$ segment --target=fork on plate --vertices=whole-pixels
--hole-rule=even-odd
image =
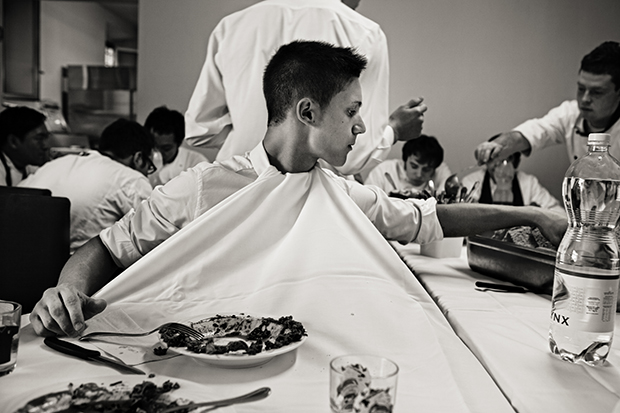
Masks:
[[[116,336],[137,337],[146,336],[161,330],[161,329],[165,329],[174,331],[185,334],[196,339],[201,339],[205,336],[198,331],[186,325],[175,322],[167,322],[149,331],[143,332],[122,332],[100,331],[91,332],[79,337],[80,342],[96,336]]]

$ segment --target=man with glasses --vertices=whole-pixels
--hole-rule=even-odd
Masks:
[[[15,186],[29,174],[49,160],[49,133],[45,125],[46,116],[37,110],[23,106],[9,107],[0,113],[0,186]]]
[[[53,196],[69,198],[71,204],[71,219],[70,242],[71,253],[104,229],[112,225],[133,208],[137,207],[142,201],[150,196],[152,188],[147,176],[156,171],[152,156],[155,146],[153,138],[139,123],[123,119],[118,119],[103,130],[100,140],[98,151],[88,151],[81,154],[69,154],[53,160],[47,163],[33,174],[19,184],[19,186],[35,188],[45,188],[51,190]]]
[[[485,164],[495,159],[503,159],[516,152],[529,153],[552,145],[565,143],[570,163],[587,152],[587,136],[591,133],[607,133],[612,135],[610,153],[620,160],[620,43],[613,41],[605,41],[582,59],[578,75],[576,100],[566,101],[541,118],[528,120],[511,131],[503,133],[494,141],[481,143],[474,152],[479,164]]]

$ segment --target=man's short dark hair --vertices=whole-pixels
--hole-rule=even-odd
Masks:
[[[151,153],[155,146],[153,137],[146,129],[137,122],[128,120],[123,118],[120,118],[109,125],[104,129],[101,135],[98,149],[103,152],[108,151],[112,153],[117,157],[121,159],[127,158],[137,152],[141,152],[143,156],[150,159]]]
[[[416,139],[411,139],[404,144],[402,150],[402,158],[405,163],[410,156],[415,155],[421,163],[429,164],[431,167],[436,168],[443,162],[444,156],[444,150],[435,137],[422,134]]]
[[[160,135],[167,134],[173,134],[175,142],[179,145],[182,143],[185,136],[185,125],[184,116],[178,111],[169,109],[165,106],[161,106],[154,109],[147,117],[145,121],[144,126],[149,133],[156,133]]]
[[[328,105],[332,98],[347,87],[353,79],[358,78],[367,65],[367,59],[350,48],[337,47],[326,42],[310,41],[295,41],[286,45],[281,46],[271,59],[265,70],[263,80],[263,91],[266,101],[268,113],[268,126],[276,125],[285,119],[288,111],[300,98],[307,97],[312,99],[322,107]]]
[[[597,47],[584,57],[581,62],[580,71],[584,71],[590,73],[600,75],[606,74],[611,76],[613,82],[617,91],[620,87],[620,43],[613,41],[606,41]]]
[[[2,148],[7,141],[9,135],[13,135],[21,139],[29,132],[45,123],[46,117],[43,113],[29,107],[23,106],[18,106],[16,107],[9,107],[0,112],[0,148]]]

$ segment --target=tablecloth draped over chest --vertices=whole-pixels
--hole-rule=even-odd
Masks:
[[[145,329],[166,321],[195,320],[220,313],[240,313],[275,316],[291,315],[305,326],[309,337],[300,348],[256,368],[235,370],[213,367],[188,357],[180,357],[148,364],[153,371],[217,386],[251,381],[272,387],[273,394],[265,401],[235,407],[239,411],[282,411],[311,412],[328,411],[329,360],[336,356],[349,353],[372,353],[388,357],[401,366],[395,412],[415,411],[428,412],[512,411],[505,399],[480,365],[452,331],[439,310],[392,248],[341,188],[322,170],[315,168],[311,172],[285,175],[269,170],[256,181],[217,205],[134,264],[95,295],[110,302],[107,311],[120,308]]]

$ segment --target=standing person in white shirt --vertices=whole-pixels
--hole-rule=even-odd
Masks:
[[[0,114],[0,186],[15,186],[27,176],[50,159],[50,152],[49,133],[45,125],[46,116],[37,110],[23,106],[6,108]]]
[[[521,154],[517,152],[503,159],[497,159],[488,163],[486,169],[478,170],[463,177],[461,183],[465,187],[471,190],[477,181],[480,185],[470,194],[472,202],[477,202],[489,204],[504,204],[517,206],[532,205],[564,212],[564,207],[545,187],[541,185],[536,176],[518,170]],[[494,135],[489,141],[497,139],[500,135]]]
[[[149,133],[151,133],[155,141],[156,149],[162,154],[163,166],[154,173],[148,176],[153,187],[166,183],[187,169],[207,160],[205,156],[198,152],[184,147],[182,145],[185,135],[185,128],[184,117],[179,111],[168,109],[165,105],[154,109],[148,116],[145,121],[144,126]]]
[[[325,41],[341,47],[353,47],[368,58],[368,67],[360,79],[366,103],[362,109],[368,132],[360,136],[345,165],[334,168],[342,175],[352,175],[371,169],[387,157],[391,147],[397,141],[406,141],[418,137],[422,130],[423,114],[427,109],[421,98],[413,99],[388,115],[389,75],[388,47],[386,37],[378,24],[356,12],[360,0],[265,0],[222,19],[210,35],[205,62],[185,115],[187,140],[190,145],[220,149],[215,160],[225,160],[253,149],[267,130],[267,111],[262,89],[262,76],[269,59],[280,46],[298,39]]]
[[[51,190],[53,196],[68,198],[71,202],[70,213],[70,253],[74,251],[136,207],[145,199],[149,197],[152,191],[147,175],[155,170],[151,155],[154,148],[153,137],[139,123],[123,119],[119,119],[106,127],[101,135],[98,151],[89,151],[82,154],[69,154],[48,162],[25,180],[20,182],[19,186],[35,188],[45,188]]]
[[[385,160],[371,171],[364,183],[368,185],[374,185],[380,187],[384,192],[407,197],[426,197],[432,194],[434,188],[441,190],[451,173],[450,169],[444,161],[444,152],[439,142],[435,137],[422,134],[419,138],[406,142],[402,149],[402,159],[393,159]],[[433,188],[428,187],[431,179],[433,183]],[[425,196],[423,191],[427,191]]]
[[[587,138],[590,133],[607,133],[612,136],[610,150],[611,155],[620,159],[620,43],[613,41],[605,41],[582,59],[577,82],[577,100],[565,101],[542,118],[528,120],[510,131],[503,133],[495,140],[481,143],[474,152],[479,164],[484,164],[497,159],[503,159],[516,152],[521,152],[527,155],[548,146],[565,143],[569,161],[570,162],[587,153]]]

